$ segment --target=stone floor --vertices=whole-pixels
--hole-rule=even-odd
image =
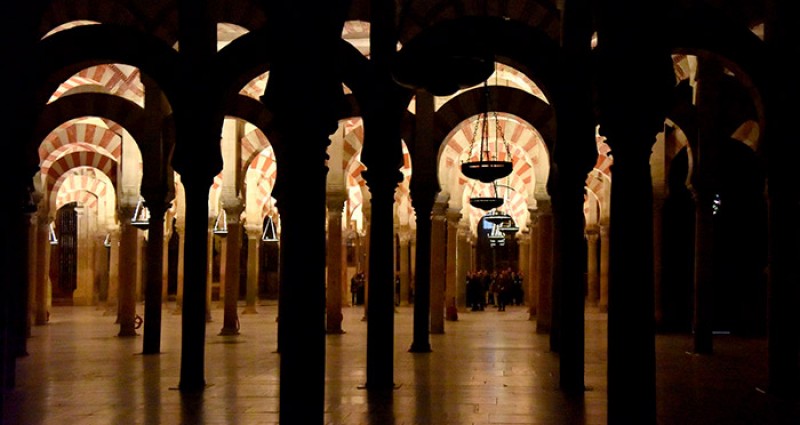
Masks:
[[[114,319],[91,307],[54,307],[49,325],[33,328],[27,347],[30,355],[17,361],[18,388],[6,393],[3,424],[56,424],[60,425],[127,424],[278,424],[279,356],[276,352],[276,305],[261,305],[257,315],[242,315],[240,336],[218,336],[223,311],[213,310],[213,321],[207,325],[206,376],[208,387],[200,396],[184,396],[177,390],[180,354],[180,316],[171,314],[175,306],[167,306],[161,355],[141,355],[142,338],[117,338]],[[587,309],[586,384],[591,389],[577,399],[568,398],[557,389],[557,356],[548,351],[548,336],[535,334],[535,321],[528,321],[524,307],[461,313],[457,322],[446,322],[446,334],[431,336],[432,354],[408,354],[412,338],[413,308],[397,308],[395,346],[395,381],[399,386],[390,397],[379,398],[358,387],[365,382],[366,328],[362,307],[347,308],[344,312],[346,334],[328,336],[325,423],[340,425],[585,424],[606,424],[606,315]],[[761,392],[766,378],[766,340],[717,336],[714,356],[696,356],[685,353],[692,345],[689,335],[657,336],[657,364],[658,424],[663,425],[713,425],[800,424],[800,401],[782,400]]]

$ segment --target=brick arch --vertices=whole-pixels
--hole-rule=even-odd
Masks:
[[[77,201],[86,204],[86,202],[79,199],[75,199],[72,194],[80,193],[92,195],[91,204],[86,206],[92,207],[96,207],[97,202],[109,193],[107,185],[103,180],[88,174],[74,174],[64,176],[64,182],[58,186],[54,202],[54,211],[64,204],[74,201]]]
[[[90,191],[82,190],[77,190],[73,191],[60,191],[55,202],[55,210],[59,209],[62,206],[74,202],[83,205],[89,209],[96,210],[98,207],[98,196]]]
[[[65,191],[90,191],[96,195],[109,196],[116,196],[115,191],[115,183],[111,181],[110,177],[97,169],[89,167],[76,167],[61,175],[55,183],[51,192],[48,192],[48,203],[50,207],[50,211],[55,211],[59,194]]]
[[[106,25],[89,25],[75,28],[57,33],[39,42],[34,52],[34,59],[42,65],[35,70],[36,74],[33,78],[39,85],[40,89],[37,95],[39,103],[45,104],[52,94],[57,91],[59,85],[87,67],[112,64],[123,64],[138,68],[143,73],[153,78],[169,99],[175,98],[180,79],[177,52],[161,40],[151,35],[129,28]]]
[[[49,164],[56,160],[59,152],[63,152],[66,146],[76,144],[89,145],[84,147],[90,150],[96,147],[98,153],[103,153],[117,161],[120,161],[122,143],[118,133],[102,127],[93,124],[79,123],[74,123],[58,128],[48,135],[41,144],[39,148],[39,156],[42,168],[47,168]]]
[[[53,102],[62,96],[77,88],[87,85],[97,85],[105,89],[105,93],[119,96],[129,100],[143,108],[145,90],[141,78],[141,73],[137,68],[121,64],[105,64],[96,66],[85,68],[60,85],[50,98],[48,103]]]
[[[90,21],[131,27],[141,29],[140,20],[134,13],[120,2],[115,1],[111,2],[90,0],[52,0],[45,10],[39,23],[39,31],[41,36],[50,33],[54,29],[61,27],[67,29],[71,28],[67,24],[74,21]]]
[[[497,107],[496,111],[514,115],[527,122],[538,131],[549,152],[554,144],[556,135],[555,131],[556,125],[554,108],[540,99],[516,88],[493,86],[489,86],[490,96]],[[466,118],[477,115],[481,112],[480,107],[482,94],[480,89],[471,89],[455,97],[442,106],[435,114],[435,123],[434,140],[445,141],[450,133]]]
[[[60,177],[71,170],[80,167],[88,167],[95,168],[107,175],[115,187],[117,183],[117,162],[112,158],[96,152],[86,151],[75,151],[66,154],[56,159],[44,174],[43,172],[46,193],[51,193]]]

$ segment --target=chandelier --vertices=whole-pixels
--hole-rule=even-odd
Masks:
[[[510,158],[509,149],[495,111],[489,111],[490,99],[488,81],[484,81],[483,85],[481,103],[481,111],[476,121],[469,153],[469,161],[462,162],[461,171],[467,178],[478,180],[485,183],[489,183],[500,178],[508,176],[512,172],[513,166],[512,161],[498,159],[501,146],[506,150],[505,158]],[[494,141],[490,141],[491,127],[494,131]],[[494,125],[490,126],[490,119]]]

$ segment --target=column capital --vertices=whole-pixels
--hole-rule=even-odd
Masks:
[[[348,198],[347,193],[342,191],[326,191],[326,204],[329,214],[333,213],[337,213],[341,215],[343,212],[344,205]]]
[[[448,208],[445,213],[447,221],[451,224],[455,225],[459,224],[462,217],[460,210],[453,208]]]
[[[257,224],[245,224],[244,228],[247,235],[248,239],[256,239],[261,237],[262,235],[263,230],[261,226]]]

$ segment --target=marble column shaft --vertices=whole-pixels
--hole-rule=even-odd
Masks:
[[[458,320],[457,300],[460,287],[460,283],[457,279],[457,265],[459,260],[457,254],[457,243],[458,225],[461,215],[458,210],[448,209],[446,213],[447,224],[446,231],[446,273],[445,296],[445,320],[454,321]]]
[[[119,269],[118,276],[119,286],[118,291],[119,313],[119,336],[126,337],[136,335],[135,327],[136,305],[136,269],[138,229],[131,224],[130,219],[133,215],[133,207],[122,206],[119,213],[120,219]]]
[[[327,259],[326,310],[326,334],[339,334],[344,333],[342,326],[343,317],[342,310],[342,291],[343,281],[342,260],[344,247],[342,235],[342,217],[346,193],[327,193],[328,216]]]
[[[440,254],[446,252],[447,232],[446,206],[437,202],[434,206],[432,217],[430,275],[430,332],[433,334],[440,334],[444,333],[445,292],[446,270],[446,256]]]
[[[227,246],[223,260],[225,262],[224,286],[223,326],[219,335],[235,335],[239,333],[238,303],[239,297],[240,269],[240,260],[242,240],[242,228],[240,216],[243,209],[242,203],[238,199],[225,202],[225,207],[228,233],[225,238]]]

